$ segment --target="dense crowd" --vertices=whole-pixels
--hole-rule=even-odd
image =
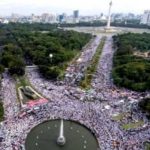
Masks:
[[[63,84],[61,85],[55,84],[42,78],[36,69],[30,69],[32,68],[26,70],[27,76],[30,82],[36,90],[49,100],[49,103],[38,106],[38,109],[30,108],[22,108],[20,111],[17,101],[15,82],[5,73],[2,82],[2,92],[5,111],[5,121],[1,122],[0,128],[3,132],[3,136],[4,138],[0,145],[1,150],[19,150],[24,149],[25,140],[27,135],[33,127],[42,122],[46,120],[58,118],[62,118],[68,120],[73,120],[77,121],[86,126],[93,132],[98,140],[101,150],[110,150],[114,149],[125,150],[143,150],[143,142],[150,141],[150,125],[148,121],[145,116],[136,110],[137,108],[133,110],[131,118],[126,118],[124,122],[128,123],[131,120],[135,120],[142,119],[144,122],[144,126],[137,129],[125,131],[120,128],[122,122],[113,121],[112,116],[114,114],[124,112],[131,112],[127,109],[127,105],[134,104],[136,105],[137,100],[142,99],[143,95],[149,93],[138,93],[124,89],[119,89],[112,84],[111,76],[112,60],[113,55],[114,51],[112,48],[112,41],[111,37],[107,37],[107,38],[99,63],[96,74],[95,73],[92,83],[93,90],[92,88],[90,91],[86,91],[74,86],[70,86],[73,84]],[[81,66],[87,67],[88,61],[91,57],[90,52],[92,51],[94,53],[90,47],[91,51],[85,49],[82,53],[81,58],[77,58],[80,60],[78,65]],[[83,69],[80,67],[76,69],[72,69],[71,74],[76,75]],[[96,37],[96,46],[94,40],[93,42],[96,48],[99,41],[100,41],[100,37]]]
[[[66,84],[70,85],[74,86],[72,85],[77,85],[79,82],[82,77],[83,79],[84,73],[86,69],[89,65],[91,60],[95,53],[97,48],[99,45],[101,38],[101,36],[96,36],[98,37],[95,37],[91,43],[86,45],[83,49],[79,58],[75,60],[75,62],[68,67],[66,71],[65,78],[64,80]]]

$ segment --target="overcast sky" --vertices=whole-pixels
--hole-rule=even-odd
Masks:
[[[9,15],[12,13],[16,13],[21,14],[28,15],[32,13],[38,14],[45,13],[60,13],[65,12],[68,14],[72,14],[72,11],[77,9],[78,10],[80,11],[80,15],[93,15],[97,14],[98,15],[101,13],[107,14],[108,10],[108,5],[110,1],[111,0],[0,0],[0,16],[4,16]],[[144,10],[150,9],[150,0],[113,0],[112,12],[116,12],[121,13],[119,12],[125,13],[132,12],[137,14],[142,13],[143,13]]]

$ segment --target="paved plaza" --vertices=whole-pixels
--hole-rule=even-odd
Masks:
[[[64,81],[59,82],[54,82],[48,81],[41,77],[36,68],[30,68],[26,69],[26,75],[30,82],[37,92],[38,92],[50,101],[46,104],[38,105],[38,109],[30,108],[20,108],[16,92],[15,81],[5,73],[2,80],[2,88],[1,93],[5,111],[5,120],[0,125],[0,136],[2,135],[4,139],[0,143],[0,150],[23,150],[26,137],[32,128],[46,120],[62,118],[66,120],[74,120],[88,127],[95,135],[98,141],[101,150],[144,150],[144,141],[150,141],[150,124],[146,117],[138,109],[137,102],[150,93],[139,93],[127,90],[128,89],[120,89],[113,85],[111,74],[112,68],[112,61],[115,50],[112,47],[112,36],[107,34],[106,40],[98,65],[96,73],[93,76],[92,85],[92,89],[88,91],[79,88],[78,81],[84,76],[84,72],[96,50],[102,37],[98,36],[86,47],[83,50],[80,57],[67,68],[66,75]],[[122,125],[132,122],[137,122],[142,120],[143,125],[137,128],[126,130],[122,129]],[[117,114],[122,114],[125,113],[129,115],[125,117],[121,121],[112,119]]]

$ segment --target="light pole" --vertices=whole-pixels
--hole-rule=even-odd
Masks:
[[[49,54],[50,60],[52,64],[52,62],[53,54]]]

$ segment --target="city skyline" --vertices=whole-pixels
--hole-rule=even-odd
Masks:
[[[110,0],[96,0],[88,1],[88,4],[87,1],[83,0],[82,3],[78,0],[74,1],[75,0],[66,0],[68,1],[62,0],[61,2],[58,0],[53,1],[51,0],[34,0],[30,1],[28,0],[24,1],[14,0],[1,0],[0,3],[0,16],[7,16],[13,14],[11,13],[15,13],[23,15],[29,15],[32,13],[39,15],[43,13],[53,13],[58,14],[64,12],[68,14],[69,15],[71,15],[73,10],[78,10],[80,11],[80,15],[98,15],[101,13],[107,14],[108,12],[108,7]],[[133,1],[125,0],[121,0],[123,1],[117,0],[113,0],[112,14],[113,13],[131,13],[140,14],[144,12],[144,10],[150,9],[149,7],[150,5],[150,1],[146,0],[138,0],[140,1],[132,0]],[[133,9],[134,7],[134,11]]]

